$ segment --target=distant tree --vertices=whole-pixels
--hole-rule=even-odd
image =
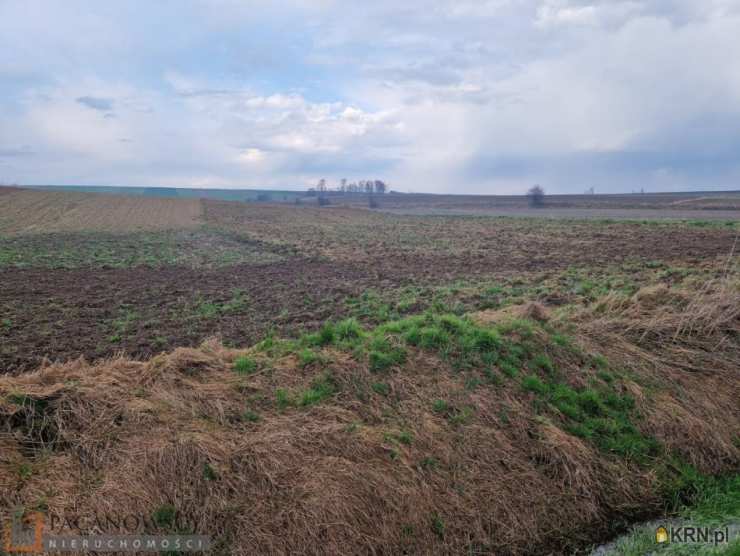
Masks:
[[[317,201],[319,206],[324,206],[329,204],[329,200],[326,196],[327,189],[327,185],[326,180],[323,178],[319,180],[316,189],[317,189],[318,197]]]
[[[379,180],[375,180],[374,184],[375,190],[376,193],[380,194],[384,194],[386,191],[386,185],[383,181]]]
[[[340,182],[340,190],[342,193],[346,192],[347,188],[347,180],[346,178],[342,178]]]
[[[532,207],[542,207],[544,204],[545,192],[543,188],[539,185],[535,185],[528,190],[527,194],[529,205]]]

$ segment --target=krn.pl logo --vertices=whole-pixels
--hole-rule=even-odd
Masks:
[[[656,540],[656,543],[660,543],[659,544],[668,542],[669,538],[668,532],[666,528],[662,526],[657,528],[655,536]]]

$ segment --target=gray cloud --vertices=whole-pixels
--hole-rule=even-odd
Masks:
[[[27,146],[24,146],[19,148],[0,148],[0,157],[5,157],[9,158],[30,156],[35,154],[31,148]]]
[[[114,105],[114,101],[108,98],[87,96],[82,96],[74,99],[79,103],[92,109],[104,112],[108,112],[112,110]]]
[[[302,187],[318,178],[376,174],[402,189],[501,193],[518,192],[532,180],[552,191],[580,191],[595,184],[597,190],[628,191],[646,184],[667,189],[737,187],[740,140],[740,73],[733,57],[740,28],[740,1],[731,0],[441,0],[437,2],[382,0],[287,0],[283,3],[227,1],[182,1],[175,23],[166,4],[138,2],[105,4],[83,0],[38,11],[22,0],[0,1],[0,82],[0,153],[23,182]],[[100,112],[105,118],[80,118],[80,106]],[[35,158],[28,158],[14,145],[34,145]],[[165,22],[175,27],[166,37],[154,31]]]
[[[376,70],[374,73],[384,79],[389,79],[395,81],[417,81],[439,86],[458,84],[461,79],[459,74],[451,68],[436,64],[426,63],[428,64],[411,64],[406,66]]]

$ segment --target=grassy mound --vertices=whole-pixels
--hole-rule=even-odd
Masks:
[[[588,545],[625,525],[691,502],[703,477],[737,472],[740,456],[737,370],[740,366],[740,291],[735,282],[704,283],[698,294],[676,289],[642,290],[631,297],[610,295],[585,308],[564,308],[556,314],[531,306],[462,317],[433,310],[366,328],[353,319],[327,324],[319,331],[294,340],[269,338],[247,350],[229,349],[212,340],[197,349],[182,348],[144,362],[119,358],[90,365],[84,361],[47,366],[31,374],[0,378],[0,498],[10,507],[51,512],[132,513],[152,516],[151,528],[169,532],[173,521],[159,518],[176,510],[187,517],[191,532],[212,535],[221,550],[230,553],[524,553],[563,552]]]

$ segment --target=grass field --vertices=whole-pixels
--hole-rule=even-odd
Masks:
[[[221,553],[407,553],[534,554],[583,552],[642,521],[656,518],[736,520],[737,476],[740,462],[740,250],[736,220],[638,221],[398,215],[349,207],[327,208],[187,199],[151,199],[16,190],[0,196],[0,492],[10,506],[60,513],[85,506],[101,513],[114,507],[152,517],[182,511],[195,529],[213,536]],[[639,529],[614,548],[621,555],[653,548]],[[161,532],[173,523],[154,520]]]

